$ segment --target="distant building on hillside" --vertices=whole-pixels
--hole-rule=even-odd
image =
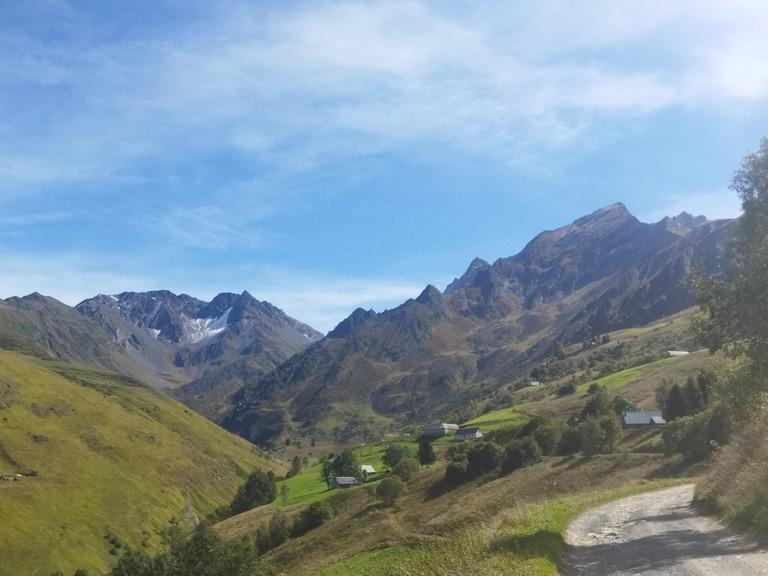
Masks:
[[[438,437],[447,435],[460,429],[457,424],[443,423],[432,423],[424,426],[423,433],[424,436]]]
[[[467,428],[461,429],[455,432],[453,439],[457,441],[469,439],[474,439],[481,438],[484,436],[478,427],[474,427],[472,428]]]
[[[622,428],[635,428],[658,425],[664,425],[666,423],[660,411],[657,410],[653,411],[627,411],[622,413]]]
[[[372,474],[376,473],[375,468],[371,465],[364,464],[360,466],[361,470],[364,474]]]
[[[541,384],[541,382],[539,381],[531,381],[530,384],[530,386],[540,386]]]
[[[334,477],[331,482],[330,489],[343,488],[349,488],[355,486],[360,485],[360,483],[356,478],[352,477]]]
[[[684,356],[689,354],[689,352],[685,351],[676,351],[672,350],[674,351],[667,351],[667,355],[670,357]]]

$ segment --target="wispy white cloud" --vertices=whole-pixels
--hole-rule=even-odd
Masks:
[[[768,51],[768,41],[760,24],[766,21],[764,2],[741,2],[724,7],[715,2],[646,3],[594,1],[572,5],[561,2],[538,2],[535,8],[501,3],[461,9],[414,1],[309,4],[264,15],[239,3],[216,4],[208,20],[161,37],[117,39],[108,44],[79,42],[76,51],[40,38],[12,36],[4,42],[4,84],[31,94],[35,113],[18,98],[0,98],[0,109],[20,108],[17,120],[4,129],[3,163],[0,168],[6,182],[46,187],[55,182],[114,178],[136,169],[132,163],[149,159],[169,162],[192,151],[207,154],[231,145],[276,165],[290,159],[289,169],[310,168],[327,158],[368,153],[432,141],[458,150],[513,157],[525,150],[579,146],[598,135],[605,115],[640,115],[681,104],[715,105],[720,100],[765,98],[768,91],[768,73],[759,58]]]

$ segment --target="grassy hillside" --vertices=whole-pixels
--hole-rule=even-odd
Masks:
[[[251,445],[216,426],[164,394],[129,379],[108,373],[73,365],[40,360],[0,350],[0,474],[17,475],[15,481],[0,481],[0,574],[71,572],[80,567],[99,574],[107,570],[113,558],[115,543],[152,550],[159,546],[162,532],[172,517],[182,520],[196,515],[202,517],[229,501],[249,471],[257,467],[278,471],[279,463],[269,460]]]
[[[505,476],[491,474],[458,486],[445,485],[446,451],[454,444],[446,437],[433,443],[440,459],[435,466],[419,471],[393,509],[382,507],[375,494],[378,475],[362,487],[344,491],[327,491],[316,464],[300,475],[283,482],[289,489],[284,499],[222,522],[217,528],[227,537],[254,536],[260,527],[265,528],[278,509],[294,517],[310,503],[327,497],[336,515],[325,524],[268,552],[265,557],[280,574],[364,575],[397,574],[554,574],[566,522],[580,511],[629,492],[646,490],[702,469],[688,466],[680,456],[665,455],[660,428],[625,432],[614,454],[547,456],[540,463]],[[642,408],[655,408],[655,391],[662,379],[683,383],[712,360],[707,351],[696,351],[684,356],[666,357],[666,351],[682,349],[688,341],[686,315],[680,315],[644,328],[610,333],[608,344],[569,347],[562,358],[546,360],[541,367],[550,375],[543,386],[523,388],[512,393],[513,406],[496,410],[488,409],[503,403],[497,392],[470,406],[466,413],[485,412],[458,423],[480,427],[485,433],[505,428],[518,428],[536,414],[564,421],[593,397],[585,391],[592,381],[606,387],[610,393],[632,396]],[[381,455],[390,442],[409,444],[416,449],[417,435],[392,437],[354,448],[358,461],[380,470]],[[559,386],[576,381],[576,393],[558,398]],[[312,462],[323,452],[319,443],[308,454]]]

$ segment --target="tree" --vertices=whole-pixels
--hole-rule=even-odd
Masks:
[[[748,360],[751,371],[759,377],[760,388],[756,392],[764,394],[768,373],[768,324],[765,313],[765,303],[768,296],[768,139],[762,138],[759,152],[747,155],[733,177],[730,187],[741,199],[743,212],[739,225],[739,234],[734,246],[735,263],[724,278],[716,278],[705,273],[702,266],[695,267],[691,280],[693,290],[700,308],[707,315],[698,319],[694,326],[700,339],[712,351],[724,349],[732,356],[745,356]]]
[[[419,471],[420,467],[419,462],[414,458],[403,458],[397,463],[393,469],[393,473],[403,481],[406,482],[410,481],[414,474]]]
[[[279,492],[282,500],[282,504],[285,506],[290,489],[288,485],[284,483],[282,484],[281,484]]]
[[[244,484],[240,486],[230,506],[229,511],[232,516],[261,505],[270,503],[276,499],[277,491],[274,475],[268,474],[260,470],[255,470],[249,475]]]
[[[501,471],[506,474],[510,473],[518,469],[532,464],[540,460],[541,456],[541,452],[539,446],[531,436],[527,436],[520,439],[511,441],[506,447],[504,453],[504,457],[501,464]]]
[[[332,463],[333,476],[350,477],[354,477],[362,481],[362,474],[360,466],[354,453],[350,449],[346,449],[335,458]]]
[[[469,474],[476,477],[497,469],[501,461],[501,448],[492,442],[478,442],[473,444],[466,454],[468,465],[467,469]]]
[[[201,523],[190,538],[182,542],[173,544],[167,551],[152,557],[142,551],[129,550],[119,559],[116,567],[110,572],[110,576],[186,576],[190,575],[211,576],[256,576],[262,573],[256,551],[250,543],[244,540],[236,541],[225,540],[212,530]]]
[[[613,401],[613,408],[615,413],[620,415],[624,412],[632,411],[636,411],[639,409],[637,404],[634,399],[628,396],[619,395],[615,395]]]
[[[390,468],[394,468],[401,459],[406,458],[413,458],[415,455],[414,451],[408,446],[393,444],[389,444],[382,456],[382,463]]]
[[[427,440],[425,439],[420,441],[418,451],[417,453],[419,461],[422,466],[430,466],[437,460],[436,455],[433,445]]]
[[[401,494],[405,488],[405,484],[397,477],[387,477],[382,480],[377,487],[376,492],[377,497],[381,500],[384,505],[388,507],[393,505],[396,500]]]
[[[604,429],[596,419],[588,416],[578,427],[580,439],[580,444],[582,452],[585,456],[591,456],[598,453],[602,450],[606,434]]]
[[[293,458],[291,467],[286,474],[286,478],[291,478],[297,475],[302,472],[303,466],[303,462],[300,456],[298,454]]]
[[[582,420],[583,419],[590,417],[595,419],[609,414],[613,412],[613,406],[607,388],[604,386],[598,386],[596,392],[590,397],[581,413]]]
[[[321,476],[326,483],[328,489],[330,489],[331,483],[334,476],[333,462],[329,459],[325,458],[322,463],[320,471]]]

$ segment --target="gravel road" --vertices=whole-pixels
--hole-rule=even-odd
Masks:
[[[625,498],[594,509],[580,516],[569,525],[565,536],[566,546],[560,570],[562,576],[588,575],[593,576],[614,575],[723,576],[768,575],[768,553],[748,539],[710,518],[698,514],[691,504],[694,490],[694,485],[686,485]]]

